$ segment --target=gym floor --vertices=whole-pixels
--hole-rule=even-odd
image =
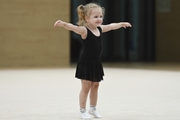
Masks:
[[[99,113],[103,116],[102,120],[180,120],[180,66],[175,64],[166,65],[168,64],[104,64],[104,73],[105,71],[104,81],[100,82],[99,95],[97,109]],[[31,69],[0,69],[0,120],[80,120],[78,99],[81,86],[80,81],[74,77],[75,70],[75,66],[67,68]],[[89,107],[89,99],[86,106]]]

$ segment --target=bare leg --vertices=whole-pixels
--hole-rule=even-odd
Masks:
[[[96,110],[97,100],[98,98],[98,94],[99,82],[93,82],[91,83],[90,98],[90,105],[91,105],[88,112],[90,113],[88,114],[90,114],[96,118],[102,118],[101,114],[100,116],[99,114]]]
[[[90,105],[95,106],[97,105],[98,94],[99,82],[91,82],[91,86],[90,95]]]
[[[81,80],[81,84],[82,86],[79,96],[79,102],[80,108],[81,108],[85,109],[86,107],[86,105],[87,97],[91,87],[91,81],[83,80]]]

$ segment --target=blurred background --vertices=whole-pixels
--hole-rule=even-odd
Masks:
[[[103,46],[104,46],[102,60],[105,63],[115,64],[148,63],[165,63],[165,65],[172,64],[180,64],[180,37],[179,33],[180,29],[180,19],[179,15],[180,7],[180,0],[50,0],[0,0],[0,68],[31,68],[44,67],[42,68],[51,67],[68,67],[76,63],[81,52],[81,40],[80,36],[59,27],[54,28],[53,25],[55,21],[59,19],[76,24],[77,18],[76,7],[81,4],[86,4],[90,2],[96,2],[105,8],[106,12],[105,13],[104,24],[108,24],[114,22],[126,21],[131,23],[133,27],[126,29],[121,29],[103,34],[104,41]]]

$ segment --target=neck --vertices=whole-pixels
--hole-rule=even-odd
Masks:
[[[85,26],[91,30],[96,30],[97,28],[98,27],[87,26]]]
[[[94,26],[87,24],[87,26],[85,26],[92,30],[96,30],[98,26]]]

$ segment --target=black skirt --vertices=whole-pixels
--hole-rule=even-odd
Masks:
[[[103,80],[104,73],[103,68],[101,61],[101,59],[99,58],[80,58],[77,65],[76,70],[76,72],[75,77],[79,79],[86,80],[94,82],[101,82],[99,81]]]

